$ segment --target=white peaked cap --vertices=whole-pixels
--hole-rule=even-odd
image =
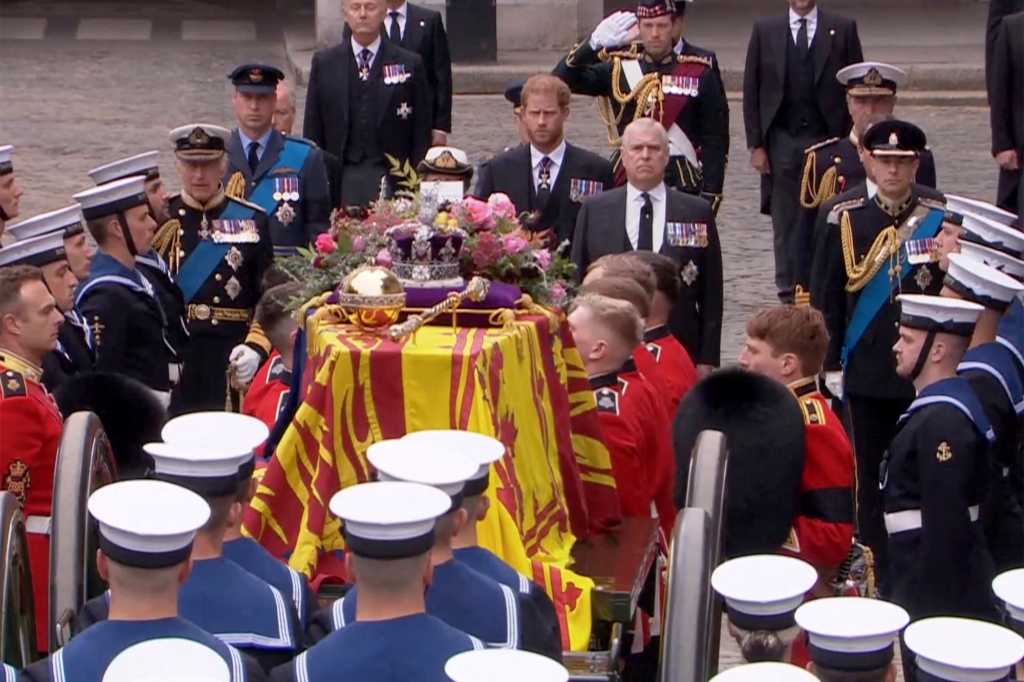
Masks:
[[[983,621],[960,618],[938,617],[917,621],[908,626],[904,633],[906,647],[916,655],[918,668],[924,672],[949,682],[993,682],[1004,680],[1011,667],[1024,658],[1024,639],[1009,629]]]
[[[461,653],[449,659],[445,666],[445,674],[454,682],[567,682],[569,675],[567,670],[562,664],[539,654],[518,650],[494,649],[484,649]]]
[[[229,682],[232,678],[228,664],[218,652],[196,641],[180,638],[163,638],[144,641],[129,647],[115,657],[105,671],[102,682],[165,682],[189,680],[195,682]]]

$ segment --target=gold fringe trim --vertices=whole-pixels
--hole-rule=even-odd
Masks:
[[[229,179],[225,187],[225,194],[236,199],[245,199],[246,179],[241,171],[236,171]]]

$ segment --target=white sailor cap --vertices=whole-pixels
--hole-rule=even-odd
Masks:
[[[1010,668],[1024,657],[1024,639],[1009,629],[987,622],[962,618],[938,617],[917,621],[908,626],[904,633],[905,646],[915,654],[918,669],[944,682],[992,682],[1005,680]]]
[[[460,653],[447,660],[444,673],[454,682],[567,682],[569,675],[566,668],[560,663],[544,656],[535,653],[519,650],[495,649],[484,649]]]
[[[1003,252],[971,242],[960,241],[960,254],[983,263],[1018,280],[1024,280],[1024,261]]]
[[[171,419],[162,429],[161,436],[164,442],[182,445],[192,445],[201,447],[224,448],[230,451],[239,450],[250,450],[250,456],[240,464],[238,474],[240,480],[245,481],[251,478],[255,468],[255,450],[269,438],[269,429],[265,423],[255,417],[234,413],[212,411],[191,413]]]
[[[750,631],[780,631],[795,626],[794,613],[802,603],[807,592],[812,589],[818,578],[817,572],[810,564],[795,558],[778,555],[753,555],[727,561],[716,568],[712,575],[712,586],[727,602],[729,620],[738,628]]]
[[[88,174],[91,180],[98,185],[133,176],[144,176],[147,181],[160,177],[157,158],[160,152],[150,151],[141,154],[119,160],[90,170]]]
[[[92,220],[116,214],[134,207],[147,204],[147,197],[144,186],[145,180],[144,176],[133,176],[95,187],[73,195],[73,199],[80,204],[82,213],[86,220]]]
[[[6,228],[6,232],[17,240],[29,239],[54,232],[60,231],[66,239],[83,232],[85,227],[80,205],[78,203],[53,211],[34,216]]]
[[[15,265],[19,264],[40,266],[66,259],[63,234],[59,232],[52,233],[29,239],[16,241],[0,250],[0,266]]]
[[[902,70],[889,64],[878,62],[860,62],[844,67],[837,72],[837,80],[846,87],[849,94],[856,96],[890,96],[895,95],[898,88],[906,84],[908,75]]]
[[[173,129],[169,134],[170,139],[175,145],[175,153],[178,158],[187,161],[203,162],[218,160],[224,156],[226,145],[231,136],[231,131],[219,126],[202,123],[194,123]]]
[[[144,444],[144,451],[152,457],[157,478],[186,488],[209,498],[224,497],[237,494],[241,483],[239,472],[241,465],[252,457],[252,452],[243,445],[236,445],[229,447],[203,447],[185,444],[164,442]]]
[[[437,488],[421,484],[396,481],[362,483],[345,488],[335,494],[329,502],[330,511],[342,521],[347,549],[360,556],[382,559],[395,559],[423,555],[434,546],[436,520],[450,510],[450,498]]]
[[[985,217],[965,212],[959,238],[961,242],[968,242],[975,243],[1004,252],[1016,258],[1020,258],[1024,249],[1024,233]]]
[[[986,308],[998,311],[1002,313],[1018,294],[1024,290],[1024,285],[1007,275],[979,261],[962,254],[951,253],[949,257],[949,266],[943,284],[966,300],[979,304]]]
[[[795,665],[777,662],[759,662],[737,666],[724,671],[712,678],[710,682],[817,682],[817,678],[806,670]]]
[[[945,333],[961,336],[969,336],[973,335],[978,317],[984,308],[980,305],[969,301],[939,296],[902,294],[896,297],[901,304],[900,325],[908,328]]]
[[[946,195],[946,205],[948,210],[954,211],[965,215],[969,214],[982,217],[1006,226],[1015,226],[1019,217],[1014,214],[989,203],[960,195]]]
[[[367,451],[367,460],[378,472],[378,478],[382,481],[393,480],[410,482],[433,486],[448,495],[451,500],[451,509],[457,509],[462,505],[465,483],[476,475],[479,469],[478,462],[465,453],[446,450],[440,442],[412,442],[399,439],[382,441],[372,444]]]
[[[159,638],[140,642],[123,650],[111,661],[103,675],[102,682],[231,682],[231,673],[227,663],[218,652],[196,641],[182,638]]]
[[[881,600],[856,597],[837,597],[812,600],[800,606],[795,615],[796,623],[808,634],[810,659],[820,666],[835,670],[854,671],[870,671],[884,668],[893,662],[895,637],[909,622],[909,614],[899,606]]]
[[[993,580],[992,587],[996,596],[1006,604],[1008,613],[1013,620],[1018,623],[1024,623],[1024,569],[1014,569],[1000,574]]]
[[[111,559],[124,565],[142,568],[164,568],[182,563],[190,557],[196,531],[208,521],[211,512],[208,504],[194,492],[167,482],[152,480],[130,480],[105,485],[91,494],[87,504],[89,513],[99,524],[99,548]]]
[[[12,153],[14,149],[14,145],[0,145],[0,175],[5,175],[13,172]]]
[[[499,440],[493,437],[474,432],[454,430],[426,430],[407,434],[402,440],[411,443],[450,452],[459,452],[469,455],[478,465],[477,471],[465,484],[463,492],[464,497],[471,497],[483,494],[488,489],[490,466],[505,454],[505,445]]]

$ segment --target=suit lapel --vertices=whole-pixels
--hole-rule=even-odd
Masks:
[[[411,4],[407,4],[406,23],[405,30],[402,35],[401,47],[411,51],[418,53],[423,36],[424,26],[420,23],[424,20],[418,15],[418,8]]]
[[[833,33],[833,26],[827,14],[819,9],[817,26],[812,47],[815,69],[815,82],[817,83],[821,78],[832,47]]]
[[[788,41],[793,41],[788,20],[788,12],[774,30],[769,32],[770,48],[774,56],[774,64],[779,81],[783,83],[785,82]]]
[[[565,152],[554,184],[551,189],[550,198],[541,215],[541,223],[547,225],[551,223],[554,217],[560,213],[562,197],[566,196],[566,188],[571,181],[572,164],[575,157],[572,147],[567,142]]]
[[[349,78],[353,68],[354,62],[354,57],[351,46],[351,40],[344,40],[341,55],[341,63],[337,71],[341,109],[344,113],[344,118],[346,122],[350,116],[349,93]]]
[[[284,147],[284,136],[276,130],[272,130],[271,135],[268,140],[267,144],[267,148],[261,158],[252,180],[257,181],[265,175],[273,166],[277,161],[280,154]],[[297,172],[301,169],[293,169]]]
[[[252,179],[252,175],[249,166],[246,153],[243,147],[237,127],[232,133],[231,137],[228,142],[227,151],[229,158],[230,166],[241,172],[246,179],[247,185]]]
[[[532,211],[534,195],[531,149],[530,144],[522,144],[512,150],[512,170],[509,179],[511,186],[511,197],[514,197],[513,201],[519,200],[521,202],[516,204],[517,211],[521,212]],[[488,197],[480,197],[486,200]]]
[[[604,219],[603,233],[607,234],[611,248],[608,253],[625,252],[630,252],[635,250],[629,238],[627,227],[627,211],[628,189],[624,186],[611,191],[621,190],[616,198],[615,204],[612,210],[608,211]]]
[[[371,81],[377,89],[378,102],[377,123],[378,127],[382,124],[391,106],[391,98],[393,89],[401,87],[400,85],[385,85],[382,74],[385,64],[402,63],[397,54],[397,49],[391,42],[382,41],[375,61],[371,70]]]

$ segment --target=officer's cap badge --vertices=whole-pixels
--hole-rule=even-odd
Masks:
[[[196,127],[190,134],[188,139],[191,145],[205,145],[209,144],[210,138],[206,131],[200,127]]]
[[[888,142],[889,146],[897,147],[899,144],[898,136],[895,131],[890,134]]]
[[[871,68],[864,78],[863,83],[868,86],[873,87],[877,87],[883,85],[884,79],[880,72],[875,68]]]
[[[258,83],[262,82],[263,78],[263,74],[262,69],[258,68],[252,68],[249,74],[249,78],[252,83]]]

